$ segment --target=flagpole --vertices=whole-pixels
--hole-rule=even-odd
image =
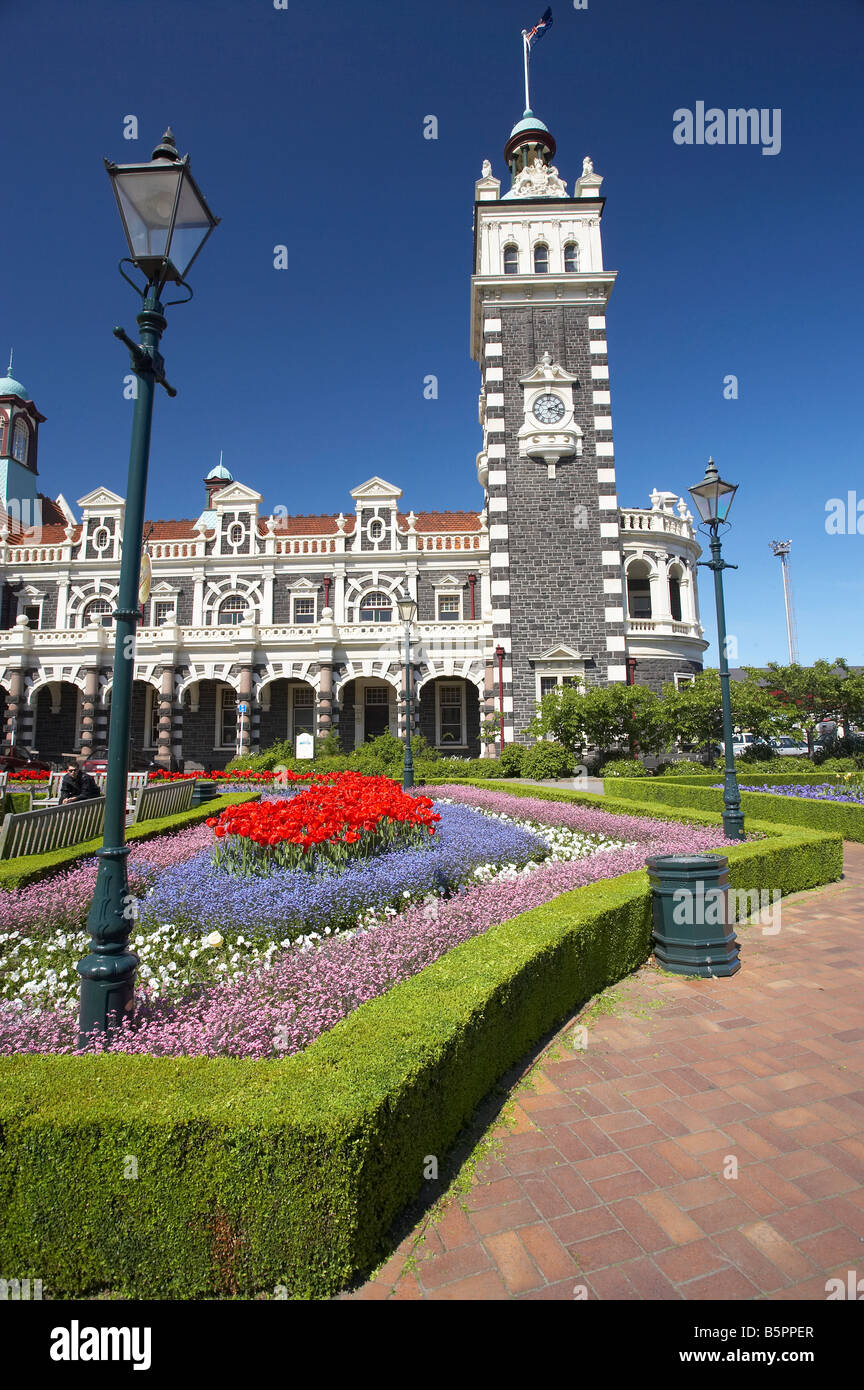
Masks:
[[[525,108],[526,112],[530,110],[529,85],[529,48],[527,34],[524,30],[522,31],[523,41],[524,70],[525,90]]]

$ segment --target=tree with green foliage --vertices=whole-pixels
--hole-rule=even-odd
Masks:
[[[746,667],[751,677],[758,677],[776,700],[790,715],[793,725],[805,732],[811,754],[817,726],[828,718],[843,724],[848,733],[850,725],[864,721],[864,675],[851,671],[845,659],[839,658],[832,662],[821,658],[808,667],[797,664],[782,666],[772,661],[764,672]]]
[[[664,729],[659,697],[647,687],[616,683],[605,686],[586,686],[581,683],[558,687],[544,696],[537,706],[537,713],[525,732],[535,738],[552,737],[571,753],[580,757],[588,746],[605,753],[619,748],[632,740],[644,754],[658,752],[663,745]]]
[[[700,747],[723,742],[723,728],[721,686],[719,670],[708,668],[696,673],[693,683],[677,688],[671,683],[664,686],[661,704],[667,742],[671,744],[677,737]],[[743,681],[730,680],[730,698],[734,727],[766,740],[791,731],[795,726],[795,720],[788,710],[772,694],[758,673],[749,672]]]

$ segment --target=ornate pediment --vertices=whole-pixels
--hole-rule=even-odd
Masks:
[[[586,659],[582,654],[566,645],[560,644],[541,654],[530,658],[534,663],[553,664],[564,664],[583,663]]]
[[[523,386],[564,385],[572,385],[577,384],[578,378],[568,373],[557,363],[553,362],[549,351],[544,351],[540,360],[532,371],[520,378],[520,382]]]
[[[374,476],[351,491],[350,495],[359,503],[382,502],[394,502],[402,496],[402,490],[378,476]]]
[[[262,494],[239,482],[232,482],[219,490],[213,496],[210,510],[221,512],[227,510],[253,510],[263,502]]]
[[[90,493],[78,500],[77,504],[84,512],[97,511],[120,511],[125,505],[125,499],[108,489],[100,486]]]

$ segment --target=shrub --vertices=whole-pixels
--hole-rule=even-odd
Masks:
[[[705,775],[706,767],[701,763],[689,760],[681,760],[676,762],[672,762],[656,769],[656,775],[669,776],[680,776],[696,774]]]
[[[643,777],[648,775],[644,765],[639,759],[613,759],[603,764],[601,772],[603,777]]]
[[[522,771],[524,756],[527,750],[519,743],[506,744],[498,760],[502,776],[509,777],[516,777],[522,775]]]
[[[522,762],[522,776],[540,780],[572,776],[574,771],[574,759],[572,753],[561,745],[553,742],[539,741],[524,751]]]

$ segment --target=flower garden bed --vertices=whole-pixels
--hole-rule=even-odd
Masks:
[[[766,785],[764,791],[739,787],[741,806],[745,816],[790,825],[799,825],[841,834],[843,839],[864,843],[864,805],[857,799],[813,797],[809,786],[800,783],[800,793],[783,785]],[[680,779],[630,779],[616,778],[612,787],[613,794],[621,802],[633,801],[648,805],[663,806],[670,810],[680,806],[716,811],[723,807],[723,794],[715,776],[710,784],[682,784]]]
[[[650,951],[650,900],[643,858],[658,849],[721,846],[719,816],[688,809],[672,822],[663,812],[587,796],[522,788],[512,796],[462,785],[436,788],[443,827],[452,816],[454,846],[465,840],[458,816],[472,816],[505,835],[523,837],[524,862],[477,863],[458,887],[425,898],[332,939],[285,948],[282,964],[205,992],[211,1011],[182,1015],[197,1002],[163,1000],[151,1019],[169,1056],[136,1055],[16,1056],[0,1060],[3,1084],[0,1117],[8,1141],[0,1159],[0,1195],[8,1212],[0,1254],[5,1266],[41,1277],[54,1295],[110,1289],[145,1296],[184,1298],[266,1290],[282,1282],[294,1296],[327,1296],[376,1258],[382,1237],[405,1202],[421,1188],[427,1155],[443,1156],[479,1101],[498,1077],[576,1005],[643,963]],[[837,837],[764,823],[750,827],[763,837],[728,849],[731,884],[737,888],[780,886],[785,893],[839,877],[841,847]],[[139,1181],[123,1182],[122,1156],[138,1156]],[[552,853],[538,863],[535,843],[543,826]],[[365,859],[374,872],[389,852]],[[435,851],[409,851],[431,863]],[[259,876],[234,876],[254,888]]]

